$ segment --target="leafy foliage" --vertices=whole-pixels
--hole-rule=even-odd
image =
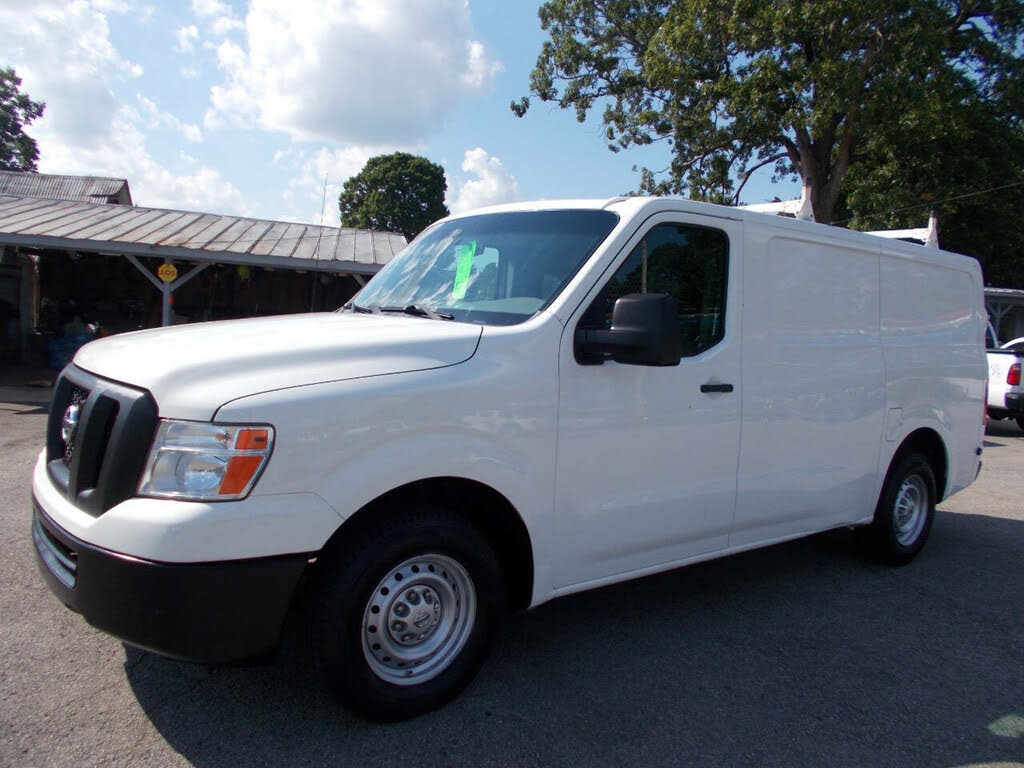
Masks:
[[[943,110],[919,109],[905,115],[898,133],[868,138],[864,151],[869,160],[851,168],[837,212],[837,221],[857,229],[896,229],[924,226],[929,210],[938,213],[940,246],[945,249],[976,256],[983,265],[987,285],[1024,287],[1024,131],[989,105],[973,103],[966,99],[948,99]]]
[[[28,96],[20,91],[21,82],[13,68],[0,68],[0,170],[29,171],[36,171],[39,153],[36,141],[24,133],[24,127],[43,115],[45,103],[33,101]]]
[[[665,175],[642,169],[641,192],[682,195],[719,202],[735,202],[752,170],[771,165],[777,176],[799,174],[809,188],[816,220],[831,223],[847,173],[880,145],[904,146],[910,134],[904,124],[943,114],[951,103],[967,112],[982,105],[1001,123],[1019,131],[1024,91],[1024,69],[1021,59],[1024,6],[1017,0],[548,0],[540,9],[541,27],[548,33],[531,76],[531,93],[575,112],[581,122],[599,105],[611,150],[663,141],[671,147],[671,162]],[[521,117],[530,106],[526,96],[510,106]]]
[[[422,157],[400,152],[370,158],[360,172],[346,181],[339,197],[339,206],[342,226],[398,232],[410,240],[431,223],[449,214],[444,202],[447,185],[442,167]]]

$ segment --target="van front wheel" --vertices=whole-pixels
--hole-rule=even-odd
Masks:
[[[314,650],[325,678],[347,708],[371,720],[402,720],[435,709],[454,697],[472,680],[488,652],[501,607],[500,573],[490,544],[468,521],[439,507],[426,507],[398,518],[388,517],[380,527],[365,532],[329,565],[320,590],[313,626]]]
[[[871,557],[887,564],[902,565],[909,563],[923,547],[928,537],[934,516],[936,495],[934,474],[926,457],[921,454],[911,454],[900,460],[890,473],[879,500],[872,523],[858,531],[862,546]]]

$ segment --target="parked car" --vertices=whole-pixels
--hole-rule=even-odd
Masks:
[[[987,415],[994,420],[1010,418],[1016,420],[1018,425],[1024,430],[1024,387],[1021,382],[1022,366],[1024,362],[1024,340],[1016,340],[1003,345],[1000,349],[987,349],[987,356],[989,371],[987,401]]]
[[[865,550],[885,563],[907,564],[926,544],[937,502],[972,484],[980,468],[985,389],[985,315],[979,264],[967,257],[817,224],[682,200],[617,198],[510,205],[446,218],[424,231],[339,312],[197,324],[120,335],[86,344],[60,376],[33,481],[33,534],[42,574],[52,591],[93,625],[130,643],[175,658],[217,663],[244,659],[273,649],[290,608],[307,604],[315,658],[345,705],[369,718],[400,719],[435,708],[461,691],[482,664],[502,611],[530,608],[561,596],[835,528],[854,526]]]
[[[1024,352],[1024,337],[1019,337],[1000,345],[1000,349],[1009,349],[1018,352]]]

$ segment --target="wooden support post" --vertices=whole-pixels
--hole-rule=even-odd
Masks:
[[[169,326],[171,322],[171,296],[174,291],[209,266],[211,262],[204,262],[197,264],[184,275],[178,278],[172,283],[165,283],[154,275],[132,254],[125,254],[126,258],[162,293],[162,326]]]

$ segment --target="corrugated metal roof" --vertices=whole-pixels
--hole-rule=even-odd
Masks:
[[[127,180],[116,178],[43,174],[30,172],[0,171],[0,194],[28,197],[33,197],[101,203],[109,203],[113,197],[120,204],[131,205],[132,201]]]
[[[984,290],[985,297],[1024,300],[1024,289],[1001,288],[995,287],[985,287]]]
[[[67,201],[0,194],[0,245],[74,250],[210,262],[231,263],[364,274],[374,274],[406,245],[406,239],[400,234],[290,223],[205,213]]]

